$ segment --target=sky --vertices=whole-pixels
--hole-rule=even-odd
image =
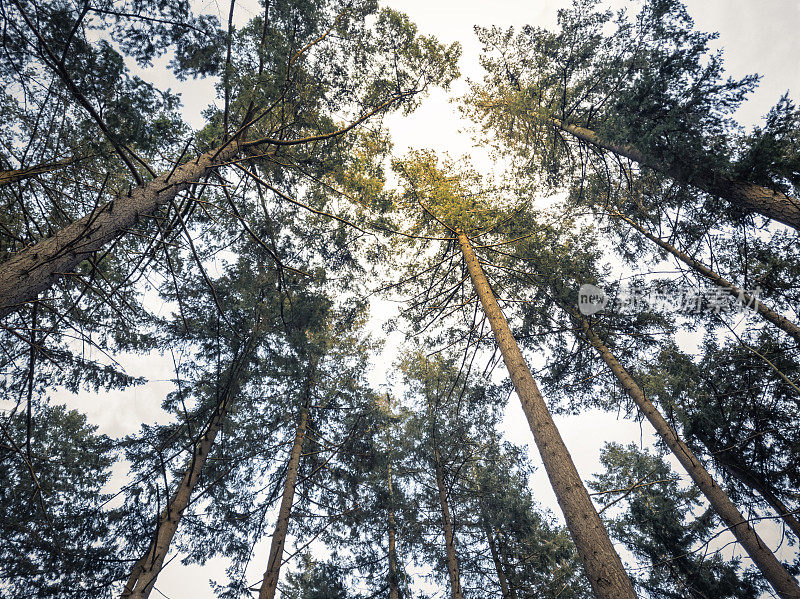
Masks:
[[[403,117],[394,115],[385,119],[394,140],[396,156],[404,154],[409,148],[429,148],[457,156],[470,153],[479,169],[491,169],[494,165],[485,153],[472,147],[471,137],[451,100],[465,91],[465,78],[481,79],[478,57],[480,49],[473,32],[473,25],[520,26],[526,24],[544,27],[554,27],[557,9],[570,4],[560,0],[529,2],[506,0],[479,1],[421,0],[396,0],[383,3],[408,14],[423,34],[434,35],[444,42],[460,41],[464,49],[460,65],[463,77],[454,83],[449,94],[436,89],[413,114]],[[800,98],[800,0],[687,0],[687,8],[699,29],[719,32],[718,47],[724,50],[728,73],[735,78],[754,72],[764,75],[758,90],[736,116],[745,126],[754,126],[785,91],[792,90],[794,99]],[[137,357],[125,361],[132,374],[146,374],[152,383],[99,397],[63,398],[86,412],[90,421],[100,425],[102,431],[115,436],[136,431],[141,423],[163,419],[159,403],[171,387],[172,365],[169,359],[156,360]],[[607,440],[651,446],[654,438],[647,428],[629,420],[618,420],[616,414],[591,413],[556,419],[566,443],[584,480],[600,470],[599,451]],[[156,587],[165,597],[203,599],[214,597],[207,582],[210,577],[223,578],[224,561],[217,560],[204,567],[183,567],[176,559],[163,572]],[[184,112],[191,125],[202,126],[200,112],[213,98],[213,91],[207,82],[171,82],[159,67],[143,76],[183,94]],[[515,443],[530,444],[533,439],[514,396],[503,424],[508,438]],[[558,515],[558,508],[542,467],[538,468],[531,482],[538,501]],[[227,19],[228,4],[220,0],[195,2],[205,11],[219,14],[222,21]],[[381,383],[383,370],[392,366],[393,344],[376,364],[372,375],[374,383]],[[251,16],[255,5],[237,1],[237,21],[241,23]],[[266,551],[260,547],[254,563],[266,564]],[[378,304],[376,322],[384,318],[387,304]],[[533,463],[540,465],[539,457],[532,452]],[[628,3],[615,0],[613,6],[622,6]]]

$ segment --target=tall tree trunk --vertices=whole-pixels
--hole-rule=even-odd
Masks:
[[[239,391],[239,378],[246,362],[250,357],[257,333],[254,333],[239,357],[234,360],[222,400],[216,408],[203,434],[195,444],[187,469],[167,505],[159,516],[154,537],[144,555],[134,566],[121,595],[121,599],[146,599],[150,596],[184,512],[189,503],[210,451],[223,424],[231,405]]]
[[[41,164],[24,168],[7,170],[0,171],[0,187],[16,182],[25,180],[36,176],[40,174],[56,171],[82,159],[78,157],[69,157],[52,163]]]
[[[308,409],[304,407],[297,429],[287,469],[287,473],[278,518],[272,540],[268,564],[259,593],[259,599],[274,599],[277,587],[282,560],[284,547],[287,535],[298,475],[303,443],[308,424]]]
[[[152,214],[159,208],[172,200],[192,184],[200,181],[215,168],[233,158],[240,151],[241,143],[235,140],[227,145],[210,151],[175,168],[173,172],[165,173],[130,192],[128,196],[122,195],[107,203],[91,213],[63,228],[52,236],[42,240],[15,255],[0,265],[0,318],[27,302],[35,301],[39,294],[47,289],[60,277],[71,273],[79,263],[91,254],[122,235],[142,218]]]
[[[689,447],[684,443],[655,406],[584,319],[570,311],[582,329],[591,345],[595,348],[620,383],[679,461],[709,502],[715,511],[729,528],[778,595],[784,599],[800,599],[800,586],[797,581],[783,566],[765,544],[721,488],[717,484]]]
[[[463,599],[463,595],[460,582],[460,577],[457,556],[455,549],[455,543],[453,527],[448,502],[443,472],[438,451],[435,447],[433,451],[434,457],[435,474],[438,491],[439,500],[442,513],[442,519],[445,536],[446,553],[448,570],[451,586],[451,593],[452,599]]]
[[[388,550],[389,572],[389,589],[390,587],[389,599],[400,599],[399,582],[399,570],[397,561],[396,544],[396,528],[394,506],[394,500],[391,465],[390,463],[388,469],[388,482],[389,498],[388,521]]]
[[[241,129],[237,137],[206,153],[177,167],[134,189],[127,195],[119,196],[91,213],[65,227],[52,236],[42,240],[15,255],[0,265],[0,319],[22,304],[36,300],[40,293],[52,286],[59,277],[69,274],[87,256],[122,235],[141,218],[152,214],[159,208],[175,198],[177,194],[202,180],[215,169],[235,158],[244,148],[258,145],[289,146],[308,144],[344,135],[378,113],[383,112],[409,94],[400,93],[367,112],[345,126],[333,132],[290,140],[269,138],[243,142],[248,126]]]
[[[558,119],[550,117],[542,120],[585,142],[636,162],[726,200],[748,212],[755,212],[796,229],[800,230],[800,200],[777,191],[746,181],[736,180],[707,168],[694,168],[688,169],[669,164],[645,154],[633,146],[616,144],[604,141],[592,130],[562,122]]]
[[[729,449],[719,448],[717,443],[713,443],[706,439],[700,439],[712,455],[713,460],[730,475],[752,490],[758,493],[785,523],[798,539],[800,539],[800,521],[798,521],[797,512],[788,507],[779,496],[772,485],[760,478],[748,468],[743,465],[743,461],[737,458]]]
[[[634,599],[636,595],[632,584],[593,504],[517,344],[467,236],[458,230],[458,238],[463,256],[474,287],[489,321],[515,389],[519,397],[547,473],[595,595],[600,599]]]
[[[481,502],[481,521],[487,540],[492,558],[496,571],[503,598],[504,599],[516,599],[516,595],[514,591],[510,586],[498,551],[493,532],[488,520],[485,509]]]
[[[397,558],[396,541],[396,527],[395,514],[394,491],[392,472],[392,460],[393,456],[392,451],[393,446],[390,431],[389,422],[387,419],[385,428],[386,444],[387,466],[387,483],[389,499],[388,512],[388,563],[389,571],[388,582],[390,591],[389,599],[400,599],[399,578],[399,570]],[[390,416],[392,412],[391,395],[387,392],[386,411]]]
[[[800,327],[745,291],[737,287],[708,267],[665,241],[654,235],[626,216],[615,211],[610,211],[611,214],[624,220],[648,239],[678,259],[686,264],[719,287],[731,296],[742,301],[745,305],[759,314],[765,319],[791,336],[800,344]]]
[[[506,599],[516,599],[516,593],[510,586],[507,577],[497,546],[487,510],[484,502],[475,462],[474,461],[472,466],[473,478],[473,488],[477,498],[479,507],[481,525],[486,535],[488,544],[497,575],[503,598]]]

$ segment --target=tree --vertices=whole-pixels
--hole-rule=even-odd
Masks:
[[[116,457],[115,447],[108,437],[97,434],[97,429],[86,422],[85,416],[60,406],[44,406],[39,409],[30,432],[30,446],[25,447],[26,423],[25,414],[18,412],[2,419],[3,442],[0,446],[0,508],[0,555],[2,559],[0,577],[4,581],[0,596],[9,598],[22,596],[53,597],[110,596],[109,589],[124,576],[125,563],[121,558],[113,534],[120,512],[107,506],[110,496],[103,488],[110,478],[112,464]]]
[[[500,207],[487,206],[484,189],[468,186],[475,183],[476,176],[444,176],[444,172],[453,168],[440,169],[431,155],[420,154],[394,166],[408,183],[403,201],[416,210],[410,216],[416,215],[416,234],[425,233],[444,234],[447,240],[457,243],[466,270],[486,315],[516,391],[519,397],[550,480],[594,592],[600,597],[636,597],[635,592],[610,541],[526,363],[469,240],[491,232],[504,215],[498,213]]]
[[[800,484],[790,463],[795,459],[797,427],[794,421],[794,405],[797,392],[791,384],[796,366],[783,346],[762,331],[748,335],[743,343],[736,341],[718,342],[709,338],[702,344],[700,358],[695,360],[674,346],[667,346],[661,352],[657,360],[643,376],[646,387],[682,428],[687,443],[698,450],[705,452],[716,465],[721,476],[733,487],[732,492],[743,499],[748,496],[759,498],[800,538],[800,527],[797,522],[794,493]]]
[[[289,573],[286,584],[282,588],[282,595],[290,599],[348,599],[354,596],[349,593],[344,584],[342,574],[339,568],[328,562],[316,562],[308,553],[302,556],[301,569],[294,573]]]
[[[759,596],[760,590],[749,575],[743,577],[739,574],[737,560],[726,563],[718,554],[707,556],[709,538],[714,526],[714,520],[707,511],[688,523],[685,518],[699,508],[698,490],[681,488],[677,478],[660,456],[640,451],[633,445],[606,444],[601,459],[606,469],[591,485],[600,495],[604,508],[615,506],[622,513],[611,523],[611,530],[640,559],[647,565],[647,575],[636,582],[652,597],[706,597],[754,598]]]
[[[145,165],[153,178],[146,183],[134,165],[131,156],[99,117],[94,119],[131,172],[138,186],[117,192],[108,203],[97,202],[92,212],[15,254],[0,267],[0,315],[6,315],[38,297],[64,273],[71,272],[83,259],[120,237],[137,222],[172,202],[181,193],[191,189],[190,196],[222,165],[237,164],[244,153],[246,161],[256,156],[276,157],[305,146],[320,151],[364,121],[393,106],[413,107],[415,97],[433,82],[446,84],[453,78],[458,47],[444,48],[431,39],[417,36],[415,28],[405,17],[387,9],[380,12],[373,27],[365,25],[366,19],[376,8],[369,3],[347,6],[308,7],[277,3],[266,16],[243,30],[238,62],[224,64],[237,75],[231,86],[243,90],[225,108],[225,114],[213,113],[227,124],[229,113],[241,119],[234,136],[220,131],[214,119],[196,141],[205,149],[194,159],[182,163],[184,152],[157,177],[154,168]],[[40,43],[25,59],[44,62],[78,98],[83,97],[66,65],[59,61],[47,41],[57,36],[55,25],[47,22],[48,28],[36,25],[24,6],[18,3],[20,38],[27,27]],[[65,7],[59,14],[76,33],[87,12],[74,13]],[[355,114],[347,124],[338,125],[333,113],[347,109]],[[363,63],[358,71],[369,76],[341,77],[353,63]],[[86,98],[79,103],[93,116],[98,113]],[[324,63],[309,59],[312,50],[326,56]],[[204,50],[212,53],[217,50],[212,41]],[[301,86],[306,81],[315,81],[313,86]]]
[[[551,182],[563,183],[562,172],[584,174],[587,168],[606,171],[608,162],[631,162],[728,201],[740,212],[761,214],[797,229],[800,225],[800,206],[796,198],[786,194],[793,184],[787,176],[782,149],[794,133],[791,107],[784,99],[774,111],[765,133],[758,131],[749,139],[740,139],[730,115],[754,87],[758,77],[750,76],[741,80],[723,79],[722,56],[709,52],[709,44],[716,36],[696,31],[683,5],[677,0],[645,0],[637,17],[597,10],[597,0],[575,0],[572,8],[559,11],[559,31],[553,32],[528,26],[515,35],[514,30],[478,29],[485,51],[481,61],[487,72],[483,85],[475,85],[466,101],[466,110],[484,125],[484,131],[527,161],[543,168]],[[755,144],[752,150],[736,148],[740,144]],[[739,166],[737,153],[747,163]]]
[[[503,599],[534,597],[546,597],[581,598],[590,596],[590,591],[581,574],[581,568],[574,545],[565,529],[554,525],[549,518],[538,509],[528,484],[531,469],[519,449],[490,436],[480,447],[479,461],[472,466],[480,526],[484,531]]]

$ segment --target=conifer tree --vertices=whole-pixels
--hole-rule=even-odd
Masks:
[[[36,235],[36,243],[10,257],[0,267],[0,315],[4,316],[34,300],[60,277],[97,251],[124,235],[133,225],[167,205],[188,189],[192,198],[220,166],[255,157],[287,157],[289,163],[301,158],[304,147],[323,153],[348,132],[371,117],[390,108],[412,108],[419,94],[434,83],[446,85],[454,76],[458,46],[445,48],[431,38],[420,37],[406,17],[387,9],[379,12],[374,24],[367,25],[368,16],[376,12],[372,3],[314,6],[269,2],[265,15],[257,17],[235,37],[236,51],[215,66],[211,59],[198,66],[193,61],[204,54],[208,59],[221,50],[217,30],[195,47],[178,32],[173,40],[165,34],[157,41],[191,46],[191,60],[185,61],[179,53],[174,64],[179,72],[209,74],[225,72],[226,101],[224,113],[213,111],[214,117],[197,139],[198,156],[185,162],[185,153],[173,147],[174,162],[151,166],[118,139],[75,81],[74,70],[57,56],[68,53],[74,38],[91,47],[79,32],[88,12],[71,10],[67,4],[37,20],[30,11],[39,9],[15,2],[14,29],[22,48],[19,59],[50,70],[93,119],[130,172],[136,186],[121,190],[122,184],[97,198],[92,212],[46,235]],[[140,35],[122,46],[145,63],[156,52],[150,38]],[[353,114],[349,121],[341,125],[332,115],[343,110]],[[75,32],[57,44],[53,41],[65,27]],[[354,64],[360,64],[359,75],[340,76]],[[238,123],[232,132],[220,128],[231,121]],[[327,56],[323,62],[310,58],[315,52]],[[2,73],[15,73],[12,63]],[[138,170],[144,165],[148,180]],[[28,35],[38,41],[30,46]]]
[[[646,566],[646,575],[636,581],[653,597],[711,597],[752,598],[760,596],[760,590],[749,575],[742,576],[737,570],[737,560],[726,562],[719,554],[707,555],[707,548],[714,526],[714,518],[707,512],[685,524],[685,518],[699,509],[699,492],[694,488],[685,489],[680,486],[678,479],[660,456],[638,450],[635,445],[608,444],[604,449],[601,459],[606,471],[600,474],[591,485],[598,493],[605,508],[612,508],[621,512],[619,517],[612,522],[611,529]]]
[[[466,100],[465,108],[499,144],[523,158],[527,168],[542,168],[543,179],[559,186],[573,173],[581,176],[588,170],[606,171],[629,161],[725,200],[740,213],[758,213],[796,229],[800,228],[800,206],[790,169],[791,157],[782,150],[797,135],[795,107],[785,97],[773,110],[765,128],[742,140],[730,116],[758,82],[754,75],[738,80],[723,78],[722,56],[708,48],[715,36],[694,30],[692,21],[680,0],[644,0],[635,19],[626,14],[600,10],[597,0],[576,0],[571,8],[559,11],[558,31],[526,26],[520,30],[478,29],[478,35],[485,51],[481,61],[487,73],[483,84],[476,84]]]
[[[97,434],[97,428],[86,423],[86,416],[62,406],[37,405],[36,418],[28,431],[24,411],[5,415],[1,422],[0,463],[0,578],[3,582],[0,597],[81,597],[85,596],[110,597],[110,588],[124,576],[125,563],[120,557],[113,534],[121,512],[107,505],[111,497],[104,488],[111,475],[111,466],[116,458],[115,446],[107,436]],[[31,435],[26,448],[26,434]]]
[[[454,164],[439,167],[434,156],[420,152],[394,165],[407,184],[401,205],[415,210],[406,215],[415,226],[413,233],[417,235],[437,235],[452,243],[460,254],[466,275],[452,287],[458,291],[466,277],[470,278],[523,407],[542,459],[593,590],[598,597],[636,597],[632,585],[593,505],[518,346],[473,248],[474,240],[491,233],[504,218],[499,202],[488,203],[479,178],[473,173],[443,174],[455,170]],[[513,215],[513,208],[507,211]]]

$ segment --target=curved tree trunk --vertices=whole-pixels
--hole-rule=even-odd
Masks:
[[[142,558],[135,564],[121,595],[121,599],[146,599],[150,596],[184,512],[187,507],[213,444],[239,389],[239,378],[244,364],[250,357],[257,333],[254,333],[244,350],[233,364],[223,398],[215,410],[205,432],[195,444],[192,455],[185,473],[165,508],[159,516],[153,540]]]
[[[448,570],[451,586],[451,593],[452,599],[463,599],[463,594],[460,583],[460,577],[457,556],[455,549],[455,543],[453,527],[449,508],[443,474],[438,451],[434,448],[434,458],[435,474],[440,505],[442,513],[442,519],[445,536],[446,553]]]
[[[466,235],[459,230],[458,238],[463,256],[473,284],[493,331],[515,389],[519,397],[547,473],[595,595],[600,599],[635,599],[636,595],[632,584],[594,506],[517,344]]]
[[[645,237],[699,273],[731,296],[739,300],[752,310],[791,336],[800,344],[800,327],[772,309],[757,298],[737,287],[711,269],[692,257],[654,235],[629,218],[612,210],[611,214],[623,219]]]
[[[628,159],[670,176],[677,180],[690,184],[708,193],[726,200],[748,212],[755,212],[796,229],[800,230],[800,200],[762,186],[744,181],[732,179],[723,174],[706,169],[698,169],[687,176],[685,170],[648,156],[632,146],[609,143],[604,141],[592,130],[564,123],[558,119],[550,117],[542,120],[571,135],[580,140]]]
[[[200,181],[216,167],[237,155],[241,147],[240,141],[232,141],[227,145],[210,151],[175,168],[173,172],[165,173],[130,192],[129,196],[121,196],[107,203],[88,215],[63,228],[52,236],[42,240],[15,255],[0,265],[0,319],[22,304],[33,301],[59,278],[74,272],[75,267],[88,256],[122,235],[142,218],[152,214],[160,207],[171,201],[182,191]]]
[[[308,423],[308,409],[303,409],[296,433],[287,469],[287,473],[278,518],[272,540],[267,570],[265,572],[259,594],[259,599],[274,599],[278,583],[280,570],[282,563],[284,547],[288,531],[302,451],[302,447]]]
[[[715,511],[729,528],[778,595],[784,599],[800,599],[800,586],[797,581],[785,568],[765,544],[721,488],[717,484],[693,452],[681,439],[646,395],[584,319],[579,317],[570,311],[591,344],[597,351],[620,383],[679,461],[709,502]]]

